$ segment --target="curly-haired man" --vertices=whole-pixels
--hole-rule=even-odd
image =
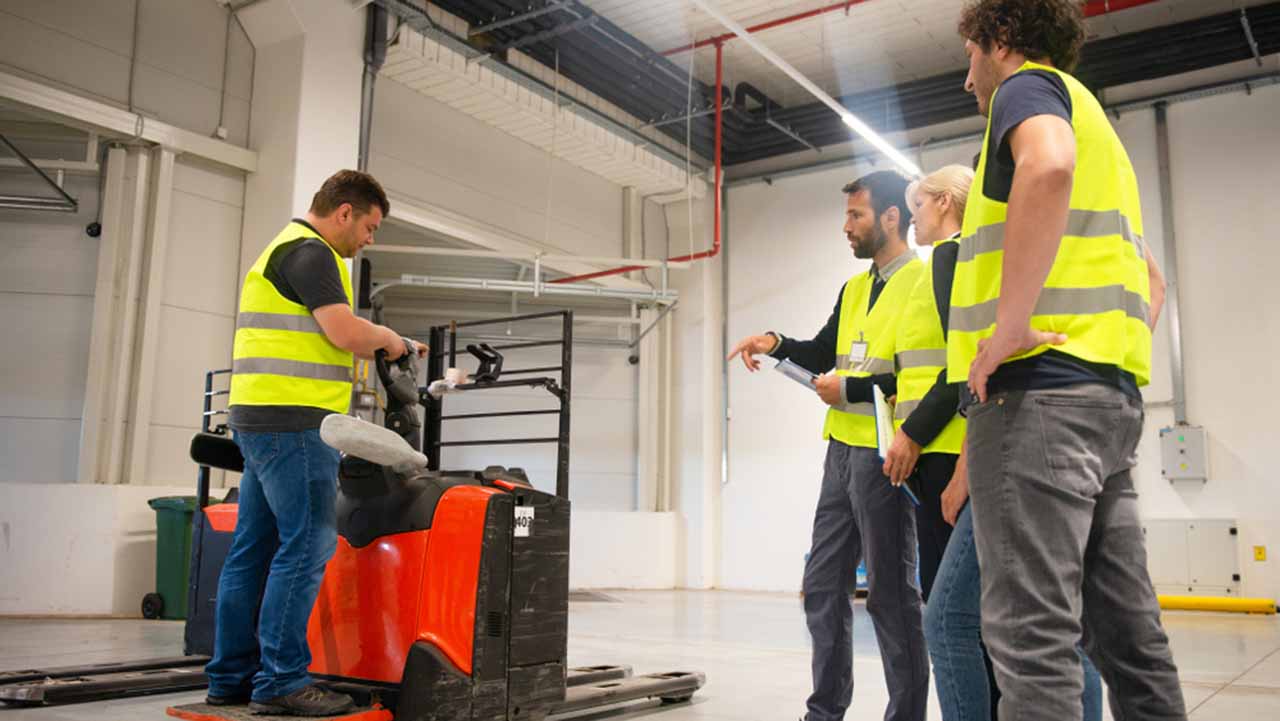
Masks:
[[[1002,694],[998,716],[1019,721],[1081,718],[1081,662],[1075,647],[1081,642],[1109,685],[1116,719],[1185,719],[1184,701],[1150,578],[1131,471],[1144,419],[1139,387],[1150,380],[1151,326],[1162,302],[1162,281],[1144,241],[1137,182],[1130,160],[1097,99],[1071,75],[1085,37],[1080,5],[1072,0],[975,0],[964,7],[958,27],[970,62],[966,86],[989,123],[963,224],[949,320],[948,373],[951,382],[966,381],[969,389],[967,455],[974,531],[982,577],[982,630]]]

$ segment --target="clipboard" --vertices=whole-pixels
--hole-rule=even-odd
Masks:
[[[815,384],[816,374],[796,364],[789,359],[783,359],[776,364],[775,369],[787,377],[803,385],[811,390],[815,389]]]
[[[892,444],[894,436],[893,411],[880,387],[873,384],[873,399],[878,455],[882,461],[886,459],[887,453]],[[910,486],[910,479],[898,486],[908,498],[913,505],[917,507],[921,505],[917,494]]]

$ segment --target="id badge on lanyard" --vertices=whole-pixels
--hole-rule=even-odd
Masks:
[[[850,367],[852,368],[856,367],[863,362],[867,357],[868,345],[865,341],[863,335],[860,331],[859,339],[851,344],[849,353]]]

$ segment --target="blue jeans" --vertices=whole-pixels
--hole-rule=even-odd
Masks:
[[[944,721],[987,721],[992,718],[991,687],[981,639],[981,581],[970,506],[966,505],[959,516],[943,557],[925,613],[925,633],[933,666],[935,682]],[[1102,721],[1102,691],[1100,674],[1086,654],[1078,650],[1084,671],[1083,721]]]
[[[217,601],[214,657],[207,667],[210,696],[236,696],[250,691],[254,701],[265,701],[291,693],[312,683],[307,671],[312,659],[307,643],[307,625],[327,563],[336,549],[335,501],[339,453],[322,442],[318,430],[295,432],[235,432],[235,439],[245,458],[245,470],[241,480],[238,518],[232,544],[220,577]]]

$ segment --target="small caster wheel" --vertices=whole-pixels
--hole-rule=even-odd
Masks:
[[[164,601],[162,596],[157,593],[149,593],[144,596],[141,606],[142,616],[147,619],[157,619],[161,617],[164,609]]]
[[[684,695],[686,696],[666,697],[661,697],[660,700],[662,705],[671,705],[685,703],[691,700],[692,695]]]

